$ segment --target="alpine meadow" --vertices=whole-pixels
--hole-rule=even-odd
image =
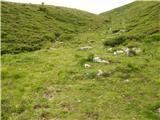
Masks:
[[[135,1],[131,3],[97,15],[77,9],[42,4],[27,4],[1,1],[1,80],[2,89],[1,100],[1,116],[2,120],[160,120],[160,1]]]

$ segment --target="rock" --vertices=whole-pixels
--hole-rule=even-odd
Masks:
[[[110,61],[102,59],[99,57],[94,57],[93,60],[95,62],[104,63],[109,64],[110,62]]]
[[[104,72],[102,70],[98,70],[97,76],[102,76]]]
[[[126,47],[125,47],[123,48],[121,49],[123,50],[118,50],[113,52],[113,55],[119,55],[124,53],[128,56],[130,57],[134,56],[138,53],[142,51],[140,48],[134,48],[130,49]]]
[[[160,113],[160,107],[156,109],[155,112]]]
[[[82,100],[77,100],[78,103],[82,102],[80,101]]]
[[[129,82],[129,79],[127,79],[123,81],[126,83]]]
[[[129,48],[122,48],[123,51],[127,54],[129,52]]]
[[[136,55],[136,53],[134,51],[130,50],[127,54],[127,56],[132,57]]]
[[[51,51],[55,50],[57,49],[52,47],[48,49]]]
[[[127,31],[124,29],[122,29],[118,32],[122,32],[123,33]]]
[[[89,64],[84,64],[85,69],[86,68],[90,68],[92,66]]]
[[[83,51],[93,48],[90,46],[84,46],[86,47],[81,47],[79,50]]]
[[[124,51],[122,50],[117,50],[116,52],[115,50],[113,54],[115,55],[119,55],[124,53]]]
[[[112,73],[110,72],[103,72],[102,70],[98,70],[97,75],[98,77],[102,76],[103,77],[110,77]]]
[[[139,48],[132,48],[133,51],[135,51],[135,53],[140,53],[142,50]]]
[[[108,48],[107,51],[111,52],[112,50],[112,48]]]

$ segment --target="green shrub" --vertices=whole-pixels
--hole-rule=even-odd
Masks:
[[[117,36],[119,37],[115,37],[111,38],[104,42],[105,47],[106,46],[110,46],[114,47],[121,44],[125,42],[126,38],[126,36]]]
[[[57,37],[58,39],[61,35],[61,33],[57,32],[55,34],[56,39]]]
[[[140,70],[140,67],[138,65],[129,63],[128,64],[121,66],[117,67],[116,70],[117,71],[124,73],[131,73],[136,72]]]
[[[152,35],[151,35],[147,37],[146,36],[145,42],[147,43],[156,42],[160,41],[160,34],[154,34]]]
[[[142,37],[142,35],[122,35],[114,37],[113,37],[106,40],[104,43],[105,46],[109,46],[114,47],[122,44],[126,42],[127,41],[137,41],[141,39]]]

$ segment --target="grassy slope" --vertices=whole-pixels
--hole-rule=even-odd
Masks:
[[[154,33],[159,32],[159,19],[160,15],[159,14],[160,6],[160,2],[152,1],[144,2],[146,1],[137,1],[139,2],[134,2],[132,3],[119,8],[114,9],[108,12],[103,13],[100,15],[107,17],[109,21],[110,30],[112,31],[117,30],[121,30],[121,29],[125,30],[131,34],[137,34],[135,33],[141,34],[145,34],[145,35],[149,34],[153,34]]]
[[[2,54],[11,53],[18,53],[28,51],[32,51],[40,49],[46,47],[50,47],[52,43],[56,41],[57,40],[69,40],[73,38],[77,33],[86,32],[84,31],[94,30],[101,26],[102,27],[101,18],[93,14],[74,9],[72,9],[60,7],[41,5],[24,4],[10,3],[6,2],[2,2]]]
[[[113,120],[130,120],[134,119],[141,120],[159,120],[160,116],[155,110],[160,107],[160,77],[159,73],[160,67],[160,46],[159,38],[155,40],[155,36],[160,34],[158,31],[155,33],[150,33],[139,41],[133,41],[127,40],[127,42],[114,47],[113,50],[127,46],[133,45],[142,49],[142,52],[133,57],[128,57],[124,55],[113,56],[113,53],[107,50],[111,46],[104,46],[103,42],[109,39],[107,38],[122,35],[116,33],[108,32],[107,28],[94,32],[89,32],[77,34],[74,39],[63,43],[57,41],[48,49],[42,49],[38,51],[22,53],[13,55],[9,54],[2,55],[2,119],[25,120],[31,119],[32,120],[52,120],[56,119],[61,120]],[[86,60],[91,54],[98,55],[104,58],[122,62],[119,64],[114,64],[106,65],[102,63],[96,63]],[[97,71],[100,69],[104,71],[113,73],[109,76],[103,77],[96,77]],[[90,45],[94,48],[87,51],[79,51],[78,47]],[[117,21],[115,25],[107,25],[110,27],[122,29],[118,21]],[[88,69],[84,68],[83,63],[88,63],[92,65],[92,67]],[[140,3],[134,3],[123,9],[130,9]],[[155,30],[158,25],[152,22],[158,18],[150,19],[147,21],[153,23]],[[150,27],[145,25],[145,29],[138,29],[144,32]],[[141,34],[133,29],[131,30],[132,34]],[[153,5],[148,3],[146,4],[141,4],[143,7]],[[142,24],[134,28],[137,29],[144,25]],[[141,6],[135,10],[137,11],[141,10]],[[131,33],[125,31],[124,35]],[[120,14],[118,8],[117,13]],[[129,21],[127,24],[132,24]],[[126,80],[130,80],[127,83]],[[108,12],[106,16],[108,16]]]

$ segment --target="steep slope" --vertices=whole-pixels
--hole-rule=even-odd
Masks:
[[[103,25],[101,21],[101,18],[96,15],[82,11],[74,9],[60,7],[52,6],[41,5],[23,4],[14,3],[6,2],[2,2],[2,54],[9,53],[17,53],[27,51],[31,51],[40,49],[46,47],[47,45],[50,46],[52,41],[53,42],[57,40],[67,40],[71,39],[77,34],[82,32],[94,30],[98,28]]]
[[[133,34],[143,34],[147,35],[149,34],[158,33],[160,29],[160,22],[159,24],[160,15],[159,10],[160,12],[160,2],[156,1],[135,1],[135,2],[112,10],[101,14],[101,15],[106,17],[107,20],[108,18],[108,23],[109,29],[106,29],[110,32],[116,33],[118,32],[122,32],[124,31]]]

